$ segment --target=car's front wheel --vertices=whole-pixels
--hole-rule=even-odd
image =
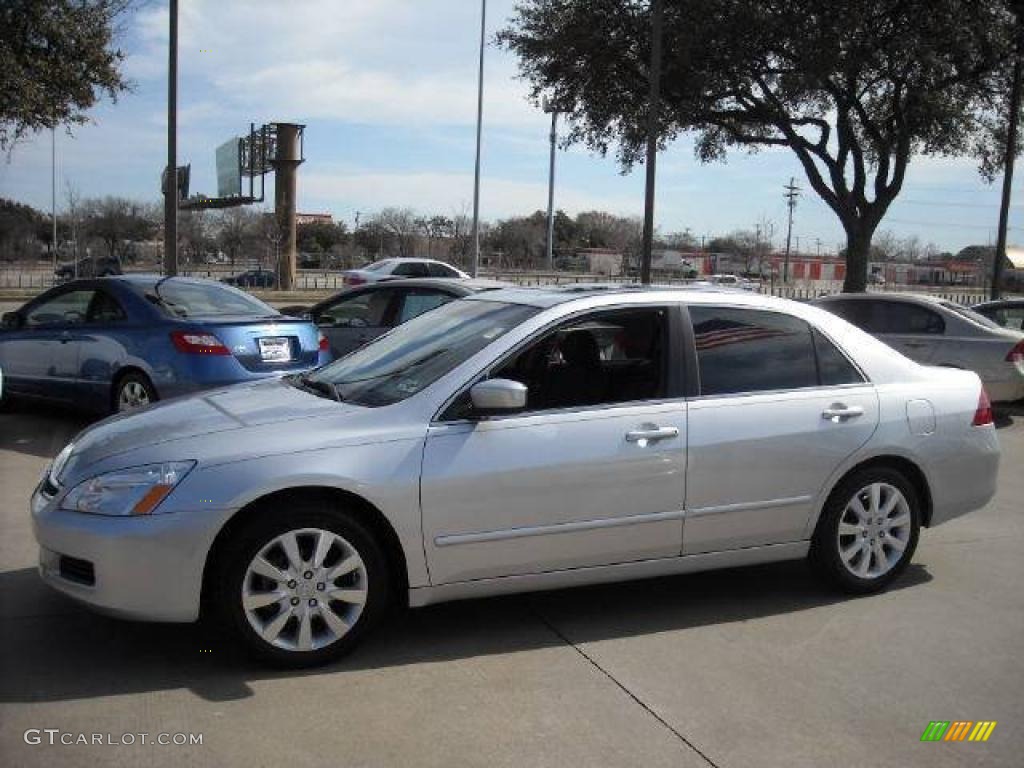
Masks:
[[[227,546],[216,583],[215,609],[223,621],[255,656],[282,666],[301,667],[325,663],[349,651],[382,614],[387,604],[390,586],[386,559],[371,533],[354,517],[342,511],[325,511],[315,504],[299,501],[287,509],[264,509]]]
[[[920,500],[914,487],[900,471],[882,467],[870,467],[854,473],[837,486],[826,504],[812,542],[811,561],[828,579],[845,591],[856,593],[868,593],[882,590],[905,570],[915,550],[919,536],[921,516]]]

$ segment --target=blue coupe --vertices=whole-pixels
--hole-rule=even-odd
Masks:
[[[268,305],[235,288],[207,280],[153,275],[122,275],[70,282],[45,292],[16,311],[5,314],[0,331],[0,365],[4,378],[4,395],[63,402],[93,411],[119,411],[207,388],[309,370],[331,361],[329,343],[313,323],[284,316]]]

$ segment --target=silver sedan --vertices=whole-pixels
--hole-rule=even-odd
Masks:
[[[42,577],[52,586],[102,611],[134,619],[189,622],[207,610],[241,645],[276,664],[319,664],[350,649],[393,602],[419,606],[446,600],[648,577],[808,557],[829,582],[853,594],[879,591],[900,575],[912,557],[921,530],[983,506],[995,493],[999,451],[989,403],[975,373],[920,366],[853,326],[818,308],[741,292],[665,290],[506,290],[476,294],[428,312],[318,372],[168,401],[99,423],[83,432],[57,456],[31,500]]]
[[[818,299],[815,303],[878,337],[908,357],[923,364],[972,370],[979,375],[994,402],[1007,402],[1024,398],[1024,332],[1003,327],[977,312],[944,299],[918,294],[839,294]]]

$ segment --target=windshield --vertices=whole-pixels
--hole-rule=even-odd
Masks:
[[[495,302],[462,300],[453,302],[419,316],[372,343],[310,375],[310,381],[330,383],[341,400],[369,407],[384,406],[403,400],[430,385],[494,341],[539,311],[536,307]]]
[[[969,308],[954,303],[949,301],[942,301],[941,305],[955,312],[966,318],[987,328],[1001,329],[1000,325],[989,318]]]
[[[247,294],[229,287],[212,283],[199,283],[170,280],[161,280],[145,291],[146,298],[161,307],[170,315],[180,317],[255,316],[264,317],[275,316],[280,314],[270,306]]]

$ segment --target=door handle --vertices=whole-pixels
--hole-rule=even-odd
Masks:
[[[658,427],[654,425],[644,425],[639,428],[626,433],[625,438],[627,442],[636,443],[642,447],[651,442],[679,437],[679,429],[675,427]]]
[[[837,423],[864,415],[864,409],[859,406],[847,406],[840,404],[834,404],[822,411],[822,417],[827,420]]]

